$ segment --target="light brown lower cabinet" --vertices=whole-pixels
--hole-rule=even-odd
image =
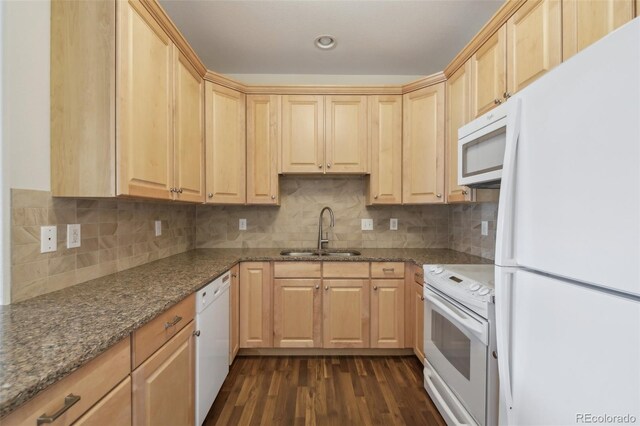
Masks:
[[[239,298],[240,296],[240,288],[239,277],[240,273],[239,269],[239,265],[235,265],[231,270],[230,299],[230,342],[229,365],[232,364],[240,348],[240,336],[239,332],[240,316],[239,312],[240,308]]]
[[[421,363],[424,363],[425,356],[424,351],[424,307],[423,284],[412,284],[412,292],[413,296],[412,298],[413,304],[412,308],[413,312],[414,323],[413,327],[414,333],[414,345],[413,347],[414,353],[419,359]]]
[[[271,264],[267,262],[243,262],[240,267],[240,321],[240,348],[253,348],[260,347],[267,348],[273,346],[272,292],[273,287],[271,277]]]
[[[371,281],[371,348],[404,348],[404,279],[375,279]]]
[[[150,425],[192,426],[194,422],[195,380],[195,338],[193,334],[195,326],[193,321],[132,372],[132,401],[133,425]]]
[[[285,348],[296,348],[307,347],[316,348],[322,346],[322,292],[320,279],[274,279],[274,302],[273,306],[274,318],[274,347]]]
[[[323,281],[324,290],[323,297],[323,348],[369,348],[370,336],[370,296],[368,279],[330,279]]]
[[[73,426],[101,426],[108,424],[111,426],[130,426],[132,423],[132,387],[131,378],[129,376],[101,400],[77,421]]]

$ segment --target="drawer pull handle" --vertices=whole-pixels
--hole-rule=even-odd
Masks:
[[[176,324],[182,320],[182,317],[178,316],[175,316],[173,320],[170,322],[166,322],[165,325],[165,330],[176,325]]]
[[[37,420],[37,425],[53,423],[56,420],[63,414],[67,411],[82,398],[78,395],[70,394],[64,398],[64,406],[57,411],[53,414],[49,416],[46,413],[41,415]]]
[[[395,270],[395,268],[383,268],[383,272],[394,272]]]

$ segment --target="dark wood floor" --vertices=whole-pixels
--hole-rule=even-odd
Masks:
[[[240,357],[236,359],[224,384],[205,421],[205,425],[247,425],[251,424],[276,425],[435,425],[444,426],[444,422],[423,387],[421,363],[414,357],[374,357],[347,356],[343,357]]]

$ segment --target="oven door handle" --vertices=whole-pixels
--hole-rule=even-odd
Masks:
[[[425,289],[426,301],[432,304],[434,309],[461,329],[469,332],[485,345],[488,345],[488,330],[487,325],[481,322],[454,306],[447,302],[440,296],[428,289]]]

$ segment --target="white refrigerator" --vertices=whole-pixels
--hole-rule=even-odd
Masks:
[[[640,423],[640,19],[635,19],[565,62],[508,100],[514,111],[519,104],[519,117],[512,119],[519,131],[507,131],[498,216],[496,250],[496,302],[498,357],[500,381],[500,423],[514,425],[564,425],[590,423]]]

